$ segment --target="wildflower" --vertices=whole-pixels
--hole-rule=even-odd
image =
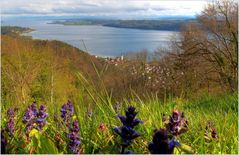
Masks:
[[[8,133],[8,134],[12,136],[14,133],[15,128],[14,130],[15,125],[14,121],[15,117],[14,119],[15,115],[15,110],[11,108],[9,110],[8,108],[7,115],[8,120],[6,130]]]
[[[8,118],[13,118],[15,115],[14,109],[10,108],[9,110],[8,108],[7,114]]]
[[[37,110],[38,112],[37,107],[37,106],[36,102],[33,102],[33,103],[30,107],[32,111],[34,116],[36,117],[37,115]]]
[[[140,134],[136,132],[136,131],[129,127],[125,126],[122,126],[118,128],[114,128],[114,130],[117,134],[121,136],[121,141],[123,146],[127,146],[131,144],[132,140],[140,136]]]
[[[67,105],[69,111],[69,115],[72,116],[74,112],[73,104],[72,101],[68,100]]]
[[[181,144],[173,138],[169,141],[168,145],[169,147],[169,153],[171,153],[172,154],[175,147],[175,146],[180,147],[181,147]]]
[[[62,119],[63,117],[64,122],[67,122],[67,104],[64,104],[61,109],[61,114],[62,112],[61,117]]]
[[[137,114],[137,112],[136,112],[134,107],[130,106],[125,112],[125,115],[127,116],[118,116],[123,124],[123,125],[128,127],[133,128],[140,123],[143,124],[143,122],[141,120],[137,119],[135,119],[135,117]]]
[[[101,131],[105,131],[107,128],[107,126],[103,123],[102,122],[99,126],[99,130]]]
[[[46,123],[47,123],[46,118],[48,115],[48,113],[46,113],[46,107],[43,105],[41,105],[38,113],[37,114],[37,121],[38,129],[40,129],[41,130]]]
[[[212,128],[211,133],[212,138],[217,139],[217,133],[215,128]]]
[[[37,116],[37,109],[35,101],[32,105],[28,106],[23,117],[23,123],[26,124],[26,129],[25,127],[26,133],[28,135],[30,131],[34,128],[35,117]]]
[[[69,125],[70,119],[74,112],[74,110],[72,102],[69,100],[68,101],[65,105],[64,103],[61,109],[61,117],[68,127]]]
[[[156,131],[153,136],[153,141],[148,144],[148,148],[150,152],[150,153],[155,154],[168,154],[169,150],[168,144],[168,140],[167,137],[168,139],[167,131],[165,129],[161,129],[157,131]]]
[[[176,110],[175,109],[172,113],[172,115],[170,117],[170,121],[176,123],[178,123],[180,120],[180,115],[178,111]]]
[[[209,121],[205,129],[205,135],[204,133],[206,141],[210,141],[214,139],[215,140],[218,138],[216,130],[213,126],[214,126],[213,123],[214,122]]]
[[[31,106],[27,106],[29,107],[27,108],[23,117],[23,123],[27,123],[31,121],[35,116],[34,115],[34,111],[33,111]]]
[[[46,113],[46,107],[43,105],[40,106],[39,110],[38,112],[37,108],[35,101],[32,105],[28,106],[28,108],[27,108],[23,117],[23,123],[26,124],[26,128],[25,128],[27,136],[33,128],[35,128],[39,130],[40,130],[44,127],[43,126],[48,122],[45,120],[48,115],[48,113]]]
[[[14,133],[14,120],[12,119],[10,119],[7,125],[7,130],[9,135],[13,135]]]
[[[188,123],[183,112],[180,115],[180,112],[176,110],[174,110],[171,115],[168,122],[164,123],[166,124],[166,127],[169,132],[170,133],[174,136],[178,136],[178,135],[187,131],[188,129]]]
[[[79,146],[81,142],[80,143],[79,132],[80,129],[79,128],[78,122],[76,119],[72,124],[72,127],[70,129],[70,133],[66,136],[69,138],[70,142],[69,147],[72,153],[77,154],[80,152]]]
[[[26,128],[25,128],[27,136],[30,132],[34,127],[34,123],[35,122],[31,121],[30,122],[26,124]]]
[[[6,150],[7,140],[5,136],[4,135],[4,130],[1,130],[1,154],[6,154],[7,153]]]
[[[168,137],[167,130],[163,129],[158,129],[160,130],[156,130],[154,133],[152,143],[151,141],[148,145],[148,148],[151,154],[172,154],[175,147],[176,146],[180,146],[180,144],[176,141],[173,139],[169,141],[168,142]]]
[[[121,121],[123,125],[124,126],[118,127],[113,129],[115,133],[117,133],[121,138],[121,147],[122,145],[121,153],[126,153],[129,151],[125,151],[125,148],[131,144],[134,139],[140,136],[140,134],[133,129],[134,127],[140,123],[144,123],[138,119],[135,119],[137,113],[134,107],[133,106],[129,106],[125,112],[125,115],[127,116],[118,116]]]

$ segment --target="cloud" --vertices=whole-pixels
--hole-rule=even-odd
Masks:
[[[121,17],[119,16],[126,17],[149,16],[168,16],[172,15],[185,16],[192,16],[200,12],[203,8],[203,6],[208,2],[204,0],[198,1],[200,0],[195,1],[167,0],[155,1],[157,0],[3,0],[0,2],[1,6],[1,15],[40,15],[38,14],[46,15],[71,15],[98,16]]]

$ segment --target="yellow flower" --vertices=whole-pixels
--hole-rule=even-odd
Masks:
[[[36,133],[37,135],[39,131],[35,129],[32,129],[29,134],[29,137],[32,137],[36,135]]]
[[[77,117],[76,116],[76,115],[73,115],[72,119],[73,118],[74,121]]]

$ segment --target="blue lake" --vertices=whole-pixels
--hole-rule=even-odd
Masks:
[[[19,19],[15,18],[10,20],[3,20],[2,25],[10,25],[28,27],[36,30],[26,34],[23,34],[31,36],[35,39],[39,39],[58,40],[65,42],[81,49],[90,53],[91,54],[99,56],[108,56],[112,57],[117,56],[130,52],[136,52],[140,51],[144,49],[148,50],[149,52],[153,52],[159,48],[165,48],[169,45],[171,37],[177,37],[178,32],[170,31],[148,30],[143,30],[122,28],[118,28],[108,27],[97,25],[71,26],[68,25],[66,26],[58,24],[48,24],[53,20],[47,20]]]

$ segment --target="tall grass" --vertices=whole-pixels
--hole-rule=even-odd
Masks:
[[[91,96],[93,101],[91,104],[85,103],[83,98],[77,97],[73,99],[75,112],[75,116],[78,120],[80,125],[80,135],[82,143],[81,146],[85,153],[119,153],[120,146],[117,143],[117,138],[112,129],[116,126],[120,126],[120,122],[116,116],[123,113],[126,108],[130,105],[135,106],[138,112],[138,118],[144,121],[144,125],[139,125],[136,130],[143,134],[140,138],[136,139],[130,149],[131,149],[136,153],[150,153],[147,149],[147,143],[152,140],[152,135],[154,130],[165,126],[162,121],[162,113],[169,115],[173,109],[184,111],[189,124],[189,131],[178,138],[181,144],[186,144],[191,147],[193,153],[199,153],[203,154],[210,153],[221,153],[234,154],[238,153],[238,123],[237,94],[226,94],[219,96],[205,96],[197,99],[185,100],[181,98],[168,99],[163,102],[156,98],[152,97],[145,101],[142,101],[137,97],[132,98],[131,101],[125,100],[120,103],[120,108],[118,112],[114,110],[115,102],[113,102],[110,96],[102,96],[104,95],[93,96],[91,90],[88,90],[89,96]],[[40,149],[32,151],[35,153],[63,153],[67,153],[66,145],[68,141],[66,135],[67,129],[60,124],[60,104],[57,106],[48,105],[49,118],[47,119],[49,123],[46,129],[42,134],[50,140],[50,144],[54,146],[56,152],[45,152]],[[21,105],[17,113],[17,120],[16,131],[14,136],[15,141],[10,141],[10,145],[14,145],[11,153],[28,153],[29,149],[20,149],[24,142],[21,138],[24,134],[24,126],[21,121],[25,107]],[[217,131],[218,139],[216,140],[206,141],[204,135],[206,126],[208,121],[212,121]],[[1,125],[2,129],[6,124],[5,109],[2,109],[2,117],[3,119]],[[186,153],[176,149],[174,153]],[[106,127],[103,129],[99,128],[102,123]],[[29,148],[34,147],[33,143]],[[90,110],[91,115],[88,114]]]

